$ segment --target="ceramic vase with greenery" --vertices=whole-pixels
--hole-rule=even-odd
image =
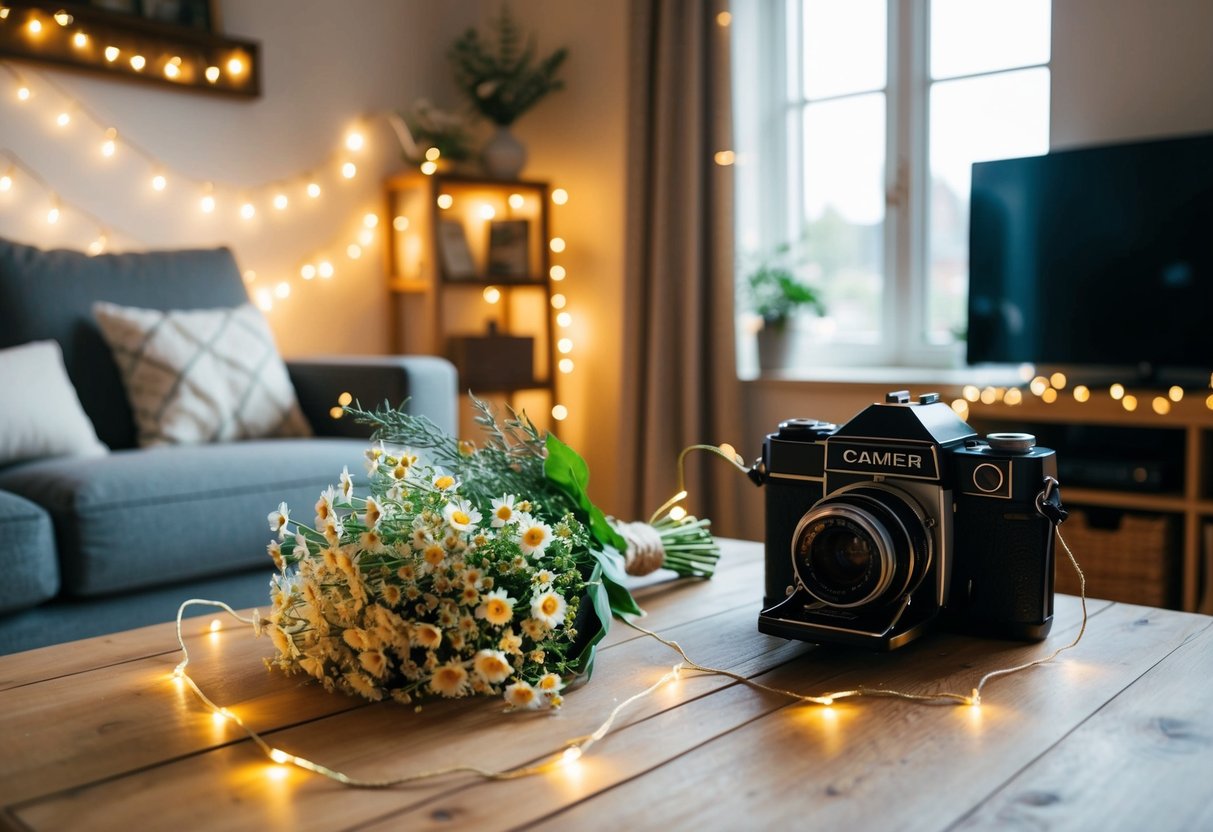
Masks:
[[[762,261],[746,278],[749,306],[764,322],[758,334],[759,364],[761,370],[781,369],[791,363],[791,336],[789,322],[800,310],[807,309],[819,315],[826,314],[826,308],[818,291],[797,277],[789,260],[790,246],[785,245],[776,250],[774,257]]]
[[[509,130],[514,121],[549,93],[563,88],[564,82],[555,76],[568,54],[562,47],[541,60],[537,56],[537,47],[533,36],[525,38],[506,4],[492,25],[496,44],[471,28],[452,45],[448,55],[454,67],[456,82],[477,112],[498,126],[482,153],[482,160],[488,173],[497,178],[512,179],[518,176],[526,162],[526,149]]]

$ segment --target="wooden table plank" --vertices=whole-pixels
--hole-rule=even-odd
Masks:
[[[1111,829],[1213,829],[1213,803],[1210,799],[1210,785],[1213,780],[1213,714],[1207,693],[1213,680],[1213,628],[1207,627],[1158,663],[1046,754],[1012,780],[959,825],[961,829],[1020,828],[1060,830]]]

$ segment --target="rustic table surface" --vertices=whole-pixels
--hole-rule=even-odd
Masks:
[[[662,829],[704,828],[941,829],[950,828],[1213,829],[1213,618],[1092,600],[1088,630],[1079,646],[1048,665],[990,683],[980,709],[868,698],[827,708],[801,705],[721,676],[684,675],[622,712],[617,728],[580,760],[536,777],[491,783],[464,774],[387,790],[354,790],[304,771],[273,764],[229,721],[216,721],[170,674],[180,657],[171,623],[0,658],[0,825],[20,829],[402,829],[429,828]],[[503,713],[500,702],[478,699],[427,705],[421,713],[395,704],[368,704],[263,668],[272,646],[230,618],[213,634],[208,617],[186,621],[192,675],[217,704],[228,706],[280,748],[362,778],[385,778],[459,762],[502,768],[542,759],[571,738],[592,731],[616,704],[656,681],[678,660],[668,647],[623,626],[612,627],[590,683],[570,692],[560,713]],[[1044,644],[1024,645],[938,633],[886,656],[823,648],[760,635],[755,627],[763,563],[759,544],[726,541],[722,569],[712,581],[650,581],[636,590],[650,627],[678,640],[694,660],[809,694],[861,685],[967,692],[983,672],[1042,656],[1073,639],[1081,620],[1078,600],[1060,595],[1054,632]]]

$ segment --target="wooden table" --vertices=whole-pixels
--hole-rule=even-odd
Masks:
[[[485,829],[531,826],[552,830],[725,828],[920,829],[960,828],[1213,829],[1213,618],[1094,600],[1083,643],[1055,663],[990,683],[981,709],[870,699],[825,708],[799,705],[719,676],[684,676],[624,712],[617,728],[580,761],[538,777],[489,783],[465,775],[383,791],[352,790],[303,771],[272,764],[230,722],[218,722],[169,677],[179,658],[170,624],[0,658],[0,826],[41,829]],[[591,682],[569,694],[562,712],[503,714],[500,702],[481,699],[427,705],[422,713],[394,704],[369,705],[262,667],[271,645],[230,619],[213,635],[209,617],[187,621],[194,677],[217,703],[231,707],[277,746],[358,776],[384,778],[461,761],[499,768],[538,759],[597,726],[615,704],[654,682],[678,660],[668,648],[623,626],[612,627]],[[969,690],[982,672],[1041,656],[1072,639],[1080,622],[1078,600],[1060,596],[1054,633],[1044,645],[1022,645],[938,633],[891,655],[862,654],[766,637],[755,630],[762,569],[760,545],[728,541],[720,573],[711,582],[651,581],[636,591],[649,614],[646,624],[680,641],[694,660],[809,693],[865,684],[920,690]]]

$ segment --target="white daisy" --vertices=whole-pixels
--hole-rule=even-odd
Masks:
[[[353,492],[353,478],[348,471],[348,466],[344,466],[340,478],[340,487],[342,498],[348,501],[352,496]]]
[[[526,516],[519,518],[519,543],[523,553],[534,558],[540,558],[544,553],[553,536],[552,529],[540,520]]]
[[[499,626],[509,623],[512,619],[514,606],[518,601],[509,596],[506,589],[502,588],[488,593],[483,596],[483,601],[476,611],[477,618],[485,619],[491,624]]]
[[[495,528],[500,528],[510,523],[516,522],[517,516],[514,506],[515,496],[510,494],[500,498],[496,498],[492,499],[492,526]]]
[[[363,515],[364,525],[371,530],[377,529],[383,517],[383,509],[373,497],[367,497],[365,510]]]
[[[536,687],[542,692],[546,694],[553,694],[558,692],[564,687],[564,683],[561,677],[555,673],[548,672],[541,677],[536,684]]]
[[[505,698],[508,704],[514,708],[537,709],[542,703],[541,698],[533,687],[522,679],[505,687]]]
[[[482,649],[476,653],[473,659],[473,668],[475,673],[490,684],[496,684],[502,682],[511,675],[513,668],[502,651],[487,649]]]
[[[272,559],[277,569],[284,570],[286,565],[281,553],[281,548],[280,543],[276,540],[271,540],[267,545],[267,552]]]
[[[286,528],[289,521],[289,510],[286,502],[280,502],[278,509],[268,514],[267,518],[271,532],[276,532],[280,540],[284,538],[286,534]]]
[[[448,662],[437,667],[432,674],[429,686],[432,691],[448,698],[458,697],[466,694],[469,686],[469,680],[467,671],[461,664],[454,662]]]
[[[553,590],[549,589],[534,596],[531,606],[532,616],[546,625],[553,628],[560,625],[564,618],[567,608],[567,602],[561,595]]]
[[[297,532],[294,537],[295,544],[291,555],[297,559],[307,557],[310,555],[307,539],[302,532]]]
[[[437,627],[428,623],[422,623],[413,628],[412,639],[414,644],[423,648],[430,650],[436,649],[441,643],[442,639],[442,631]]]
[[[440,491],[449,491],[457,489],[459,485],[458,480],[453,476],[444,472],[441,468],[434,469],[434,476],[432,481],[433,487]]]
[[[446,523],[453,529],[460,532],[468,531],[482,519],[480,512],[471,506],[470,502],[463,500],[453,500],[444,507],[443,514]]]
[[[333,505],[333,501],[335,493],[331,485],[323,492],[322,492],[315,506],[316,515],[315,524],[316,528],[321,528],[334,516]]]

